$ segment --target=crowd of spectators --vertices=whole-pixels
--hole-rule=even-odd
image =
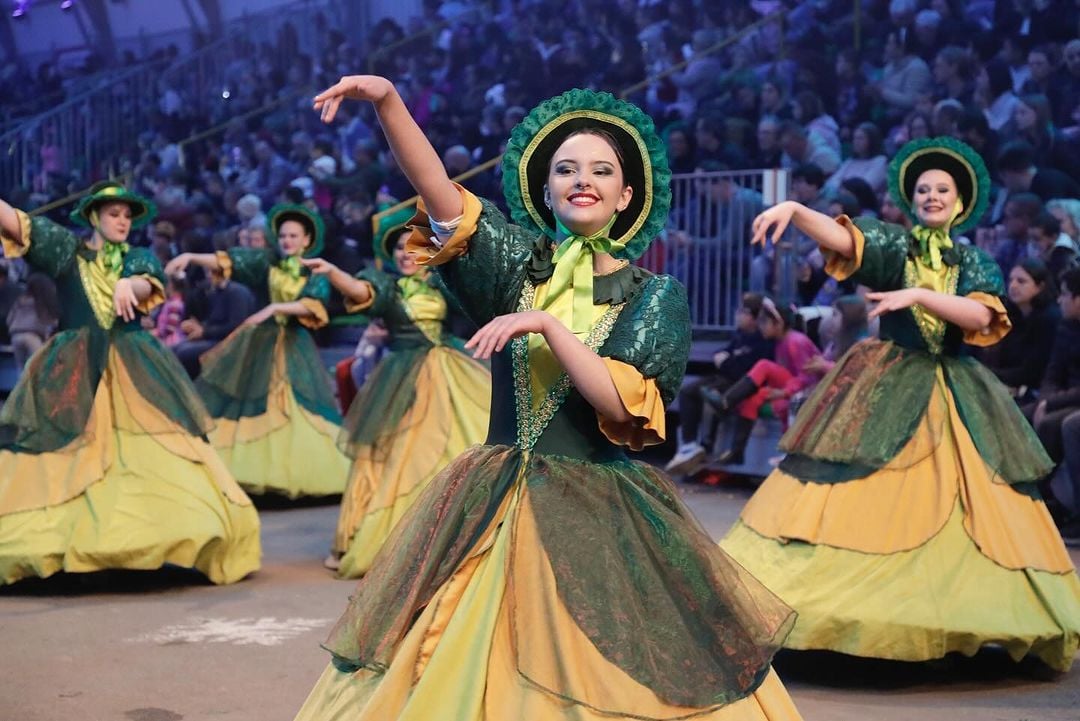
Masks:
[[[327,256],[350,272],[371,261],[371,218],[378,210],[414,194],[385,144],[369,106],[344,105],[334,126],[323,126],[309,105],[312,94],[347,74],[370,71],[390,77],[454,176],[499,155],[510,130],[537,101],[575,86],[624,91],[651,115],[662,132],[673,172],[712,174],[677,186],[667,247],[744,243],[746,227],[764,202],[760,193],[726,172],[780,167],[790,169],[790,196],[824,212],[908,222],[887,196],[888,159],[906,140],[935,135],[952,135],[972,145],[986,159],[994,184],[990,210],[966,240],[992,253],[1008,281],[1009,310],[1017,331],[985,359],[1023,402],[1038,402],[1044,383],[1080,386],[1080,373],[1046,379],[1046,363],[1033,363],[1030,347],[1052,349],[1063,325],[1056,300],[1080,292],[1062,281],[1080,262],[1080,4],[1069,0],[861,0],[860,13],[846,0],[424,0],[422,14],[403,26],[391,20],[378,21],[365,38],[349,37],[321,15],[314,19],[324,40],[318,54],[305,53],[294,27],[286,22],[274,37],[236,37],[220,86],[229,90],[229,99],[208,107],[177,79],[161,84],[154,126],[134,129],[119,166],[129,172],[133,189],[156,200],[161,218],[142,239],[165,261],[177,254],[265,244],[265,212],[277,202],[306,203],[324,215],[328,229]],[[215,279],[190,278],[191,287],[175,289],[170,321],[159,323],[163,337],[189,349],[189,361],[243,315],[229,307],[250,302]],[[794,298],[798,304],[828,306],[856,289],[829,280],[813,243],[795,238]],[[736,256],[741,288],[782,297],[780,259],[769,252]],[[466,180],[465,187],[500,204],[501,171],[497,165]],[[197,143],[182,142],[197,131],[225,122],[225,130]],[[708,265],[708,273],[729,278],[733,268]],[[680,274],[677,253],[668,253],[668,270]],[[39,73],[43,89],[55,83],[46,68]],[[241,115],[270,103],[273,108],[241,120]],[[717,264],[732,264],[733,253],[714,256]],[[648,262],[662,267],[665,255],[653,253]],[[54,190],[73,183],[59,173]]]

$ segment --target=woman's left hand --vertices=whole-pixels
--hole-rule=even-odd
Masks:
[[[465,344],[465,348],[473,351],[473,357],[482,360],[490,359],[493,354],[501,351],[510,340],[531,333],[544,333],[551,316],[546,311],[531,310],[496,317],[482,328]]]
[[[114,288],[113,295],[114,307],[116,314],[124,320],[130,322],[136,317],[139,301],[135,293],[131,278],[121,278],[117,282]]]
[[[924,289],[920,288],[906,288],[901,290],[880,292],[867,292],[864,299],[877,304],[868,312],[868,318],[873,319],[881,316],[888,312],[905,309],[919,303],[922,297]]]
[[[242,323],[245,325],[257,325],[263,323],[273,316],[274,312],[273,305],[268,305],[250,316]]]

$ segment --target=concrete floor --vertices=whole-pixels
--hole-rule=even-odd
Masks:
[[[334,505],[263,509],[264,568],[249,580],[227,587],[212,587],[190,573],[172,570],[149,573],[107,573],[24,582],[0,591],[0,721],[215,721],[290,721],[329,658],[318,646],[344,606],[354,583],[336,580],[320,566],[337,516]],[[1080,721],[1080,666],[1053,681],[1041,680],[1037,670],[1017,666],[993,652],[932,664],[898,664],[866,661],[833,655],[788,652],[777,657],[777,668],[807,721]],[[746,488],[711,489],[685,486],[686,500],[716,538],[730,526],[751,491]]]

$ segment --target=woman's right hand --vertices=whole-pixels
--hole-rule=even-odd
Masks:
[[[311,258],[305,258],[301,259],[302,265],[308,268],[313,274],[320,275],[328,275],[338,269],[334,264],[322,258],[316,257]]]
[[[165,265],[164,272],[166,276],[176,276],[185,272],[191,260],[191,254],[184,252],[172,259]]]
[[[800,205],[793,201],[784,201],[760,213],[754,220],[752,224],[752,233],[751,244],[765,245],[767,235],[770,228],[775,228],[771,235],[772,242],[776,244],[790,223],[794,214]]]
[[[338,83],[314,97],[314,109],[320,111],[320,118],[323,122],[328,124],[332,122],[341,104],[345,99],[364,100],[377,104],[394,92],[394,85],[387,79],[379,76],[367,75],[355,75],[351,76],[343,76]]]

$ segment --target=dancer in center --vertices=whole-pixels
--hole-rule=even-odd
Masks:
[[[179,273],[192,263],[240,282],[266,297],[271,302],[245,320],[244,324],[202,357],[202,370],[195,384],[217,422],[210,439],[242,486],[252,494],[277,493],[290,498],[340,494],[344,489],[349,460],[336,446],[341,421],[329,377],[310,332],[328,323],[326,307],[330,291],[326,278],[311,275],[300,259],[317,257],[323,246],[324,227],[320,215],[304,206],[282,204],[268,211],[268,231],[277,248],[234,248],[216,253],[182,253],[167,264],[166,275]]]
[[[450,335],[446,327],[447,303],[428,268],[419,266],[405,250],[413,208],[409,207],[383,218],[374,240],[376,256],[382,260],[384,270],[368,269],[353,277],[322,258],[303,261],[316,274],[324,275],[346,298],[346,310],[381,319],[389,332],[389,352],[365,382],[345,419],[339,445],[353,459],[331,553],[325,564],[346,579],[364,575],[392,529],[432,478],[467,448],[484,440],[490,409],[491,382],[488,368],[465,353],[460,340]]]
[[[995,261],[977,247],[956,244],[949,236],[975,224],[987,205],[989,179],[981,159],[970,147],[949,137],[915,140],[901,149],[890,166],[890,192],[916,224],[912,230],[873,219],[830,218],[791,201],[776,205],[754,220],[754,241],[762,242],[771,229],[774,241],[791,222],[822,246],[830,275],[869,286],[882,337],[852,346],[807,401],[780,446],[789,454],[750,500],[721,546],[795,608],[800,616],[785,645],[798,649],[826,649],[860,656],[910,661],[938,659],[953,651],[971,656],[987,643],[1003,647],[1016,661],[1029,654],[1061,672],[1071,667],[1080,639],[1080,580],[1034,484],[1052,469],[1051,462],[1004,386],[964,346],[991,346],[1009,331],[1002,277]]]
[[[478,358],[492,360],[492,412],[487,443],[468,451],[432,481],[390,536],[325,645],[333,658],[297,717],[303,721],[417,719],[460,721],[484,719],[798,719],[798,714],[769,663],[793,621],[790,610],[719,550],[679,499],[671,481],[648,465],[629,460],[624,452],[664,438],[664,407],[679,389],[688,354],[689,324],[685,290],[675,281],[629,264],[664,226],[670,201],[664,146],[641,110],[607,94],[575,89],[539,105],[513,130],[504,159],[504,189],[516,226],[489,203],[454,185],[389,80],[352,75],[315,98],[327,122],[346,98],[371,101],[398,162],[422,198],[409,246],[423,265],[434,266],[480,329],[466,345]]]

